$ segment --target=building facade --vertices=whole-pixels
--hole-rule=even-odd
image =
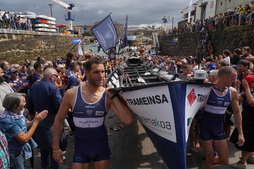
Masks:
[[[220,13],[224,13],[229,10],[233,10],[236,6],[238,9],[239,5],[241,5],[245,6],[246,3],[250,4],[252,0],[199,0],[192,4],[191,9],[191,21],[194,21],[202,19],[208,19],[209,17],[213,17],[218,14]],[[178,26],[184,24],[188,22],[188,12],[189,6],[188,6],[181,11],[182,15],[182,19],[178,24]]]

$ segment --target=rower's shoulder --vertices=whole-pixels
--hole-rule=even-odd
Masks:
[[[70,97],[68,96],[72,96],[76,95],[77,89],[78,91],[78,87],[75,87],[68,89],[65,93],[66,98],[67,96]]]
[[[229,87],[230,91],[232,96],[235,97],[233,96],[237,97],[238,93],[236,89],[233,87]]]

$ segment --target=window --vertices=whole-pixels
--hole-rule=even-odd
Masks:
[[[229,4],[231,1],[232,0],[229,0]]]
[[[220,4],[222,7],[223,2],[221,2]]]

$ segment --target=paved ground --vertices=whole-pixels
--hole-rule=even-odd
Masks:
[[[112,157],[110,161],[110,169],[168,169],[154,147],[149,138],[146,134],[141,124],[137,121],[130,125],[124,125],[124,128],[116,131],[109,129],[109,127],[118,127],[117,121],[119,121],[113,113],[109,113],[108,116],[114,115],[113,118],[106,118],[106,125],[108,129],[109,137],[109,143],[112,153]],[[204,169],[202,157],[204,154],[201,148],[198,153],[192,153],[189,149],[187,155],[187,161],[188,169]],[[63,165],[61,165],[61,169],[71,169],[72,153],[72,147],[74,138],[68,137],[68,147],[66,155],[66,159]],[[229,163],[231,164],[237,162],[240,156],[240,152],[235,149],[233,145],[229,141]],[[34,169],[39,169],[40,163],[39,159],[40,155],[38,151],[39,150],[35,150],[34,165]],[[214,169],[232,169],[229,165],[227,166],[215,166]],[[26,161],[26,169],[30,169],[31,167],[29,161]],[[254,164],[250,164],[246,169],[254,169]]]

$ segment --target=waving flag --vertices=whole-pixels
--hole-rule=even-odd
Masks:
[[[72,44],[81,44],[82,42],[82,40],[81,39],[77,39],[73,38],[72,40]]]
[[[83,56],[83,53],[80,43],[78,43],[78,50],[77,54]]]
[[[114,25],[110,16],[109,14],[99,25],[95,26],[97,27],[92,28],[92,31],[94,35],[100,44],[104,52],[105,52],[110,48],[115,47],[115,44],[118,43],[118,37],[116,29]]]
[[[124,48],[124,47],[128,46],[127,36],[127,32],[128,20],[128,14],[126,17],[125,27],[124,28],[123,34],[120,40],[120,48]]]

